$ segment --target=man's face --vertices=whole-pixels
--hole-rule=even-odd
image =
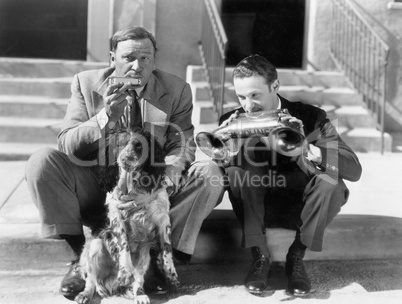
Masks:
[[[110,53],[111,64],[114,65],[116,76],[123,77],[130,77],[141,80],[142,86],[145,86],[149,79],[155,67],[155,51],[151,40],[147,38],[148,39],[130,40],[122,41],[118,43],[115,51]]]
[[[267,85],[266,81],[263,77],[259,76],[252,76],[250,77],[240,78],[236,77],[233,79],[235,91],[242,106],[245,111],[249,113],[252,112],[263,111],[276,110],[278,106],[278,99],[277,94],[279,87],[279,83],[276,79],[271,85]]]

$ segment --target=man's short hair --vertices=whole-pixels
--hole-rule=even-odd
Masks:
[[[118,43],[124,41],[129,40],[133,40],[150,39],[153,45],[155,53],[156,55],[157,50],[156,41],[153,35],[143,27],[131,27],[121,30],[117,31],[113,36],[110,41],[110,49],[113,53],[116,50]]]
[[[277,71],[274,65],[269,62],[265,57],[255,54],[245,58],[238,63],[233,72],[233,78],[244,78],[254,76],[261,76],[267,81],[267,85],[271,85],[278,77]]]

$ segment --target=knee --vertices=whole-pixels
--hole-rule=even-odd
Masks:
[[[223,194],[225,190],[226,178],[223,169],[216,164],[215,162],[211,161],[210,160],[208,167],[208,178],[210,186],[213,187],[214,191],[218,193],[219,191],[219,196],[223,195]]]
[[[190,167],[189,171],[189,175],[195,177],[195,179],[207,179],[209,178],[220,179],[224,176],[224,172],[223,171],[215,162],[211,161],[200,161],[195,163]]]
[[[44,148],[37,151],[33,154],[31,156],[28,160],[25,168],[26,178],[27,182],[41,179],[44,175],[43,173],[49,170],[49,168],[53,167],[54,160],[57,154],[62,153],[52,148]]]
[[[349,196],[349,190],[346,185],[342,179],[336,180],[330,180],[330,181],[316,177],[315,186],[314,185],[315,190],[326,197],[333,198],[331,201],[334,202],[338,202],[340,206],[344,205],[347,201]]]
[[[215,162],[211,161],[209,161],[208,166],[208,176],[211,177],[216,177],[220,179],[222,179],[224,175],[223,169],[216,164]]]
[[[326,193],[341,194],[346,193],[344,192],[349,190],[348,189],[343,181],[344,180],[337,180],[335,183],[335,181],[333,182],[323,181],[321,187]]]
[[[216,164],[215,162],[211,161],[205,161],[205,162],[198,164],[200,169],[201,169],[198,173],[197,180],[198,178],[205,192],[206,191],[212,192],[219,196],[223,196],[225,189],[225,175],[223,169]]]

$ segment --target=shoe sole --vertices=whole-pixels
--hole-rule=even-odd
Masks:
[[[287,293],[292,296],[302,298],[309,296],[311,293],[311,291],[307,293],[293,293],[288,290],[287,289]]]
[[[244,287],[246,291],[253,295],[260,295],[269,290],[269,288],[264,289],[266,290],[258,291],[252,291],[248,289],[245,287]]]
[[[166,295],[168,292],[168,290],[164,290],[160,291],[155,290],[149,291],[151,290],[146,290],[143,292],[147,295]]]
[[[60,292],[60,294],[66,298],[67,299],[71,301],[74,301],[76,296],[77,295],[74,295],[64,294]]]

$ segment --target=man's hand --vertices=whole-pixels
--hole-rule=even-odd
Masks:
[[[279,113],[280,120],[284,122],[286,121],[293,124],[297,124],[299,125],[298,130],[303,136],[305,136],[303,127],[304,127],[303,123],[301,120],[294,117],[289,114],[283,113]]]
[[[223,122],[222,123],[219,127],[223,127],[228,125],[235,119],[239,116],[239,112],[237,109],[228,119]]]
[[[316,165],[320,165],[322,162],[322,153],[320,148],[311,144],[308,144],[307,148],[307,152],[305,155],[306,158],[310,161]]]
[[[129,83],[125,84],[121,83],[116,83],[118,84],[113,84],[108,86],[105,92],[103,97],[105,106],[105,110],[111,122],[117,122],[124,113],[124,109],[127,104],[127,99],[126,101],[127,93],[126,95],[127,89],[131,86]]]

